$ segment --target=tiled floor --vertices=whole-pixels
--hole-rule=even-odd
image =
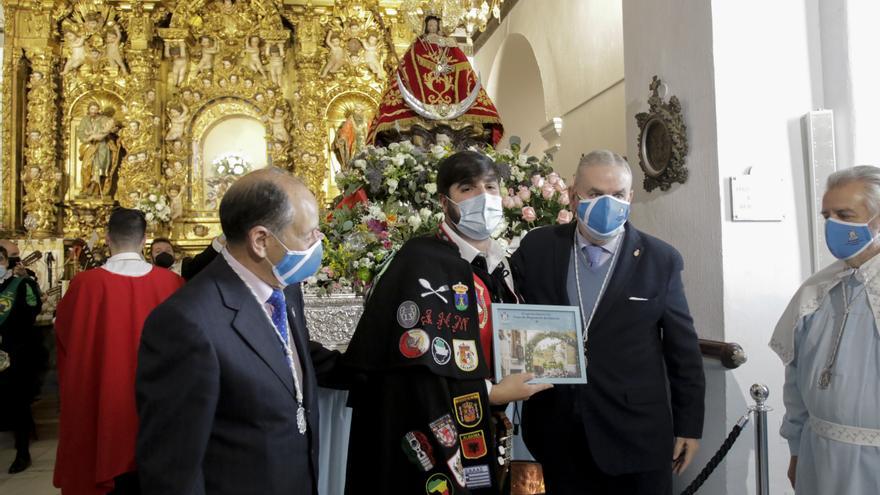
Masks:
[[[32,442],[30,450],[33,461],[33,466],[21,473],[11,475],[7,473],[8,468],[14,459],[15,453],[13,437],[10,432],[0,432],[0,495],[56,495],[61,492],[52,486],[52,481],[56,452],[58,427],[57,404],[55,397],[47,397],[35,403],[33,407],[37,427],[38,441]]]

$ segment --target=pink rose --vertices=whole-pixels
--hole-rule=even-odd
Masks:
[[[536,221],[537,217],[536,213],[533,207],[523,207],[522,210],[522,216],[523,220],[530,223]]]
[[[560,192],[564,192],[568,189],[566,184],[563,179],[562,180],[561,177],[555,185],[556,190]]]
[[[547,179],[547,183],[551,185],[556,185],[560,179],[559,175],[555,172],[553,172],[548,175]]]
[[[557,223],[562,224],[566,224],[570,222],[573,218],[572,213],[568,210],[560,210],[557,216]]]
[[[514,206],[517,208],[522,208],[524,204],[523,201],[519,195],[515,196],[513,196]]]
[[[507,209],[510,209],[515,207],[514,197],[510,196],[506,196],[502,198],[502,206]]]
[[[567,192],[560,192],[559,198],[557,200],[558,203],[564,206],[568,205],[570,201],[570,198]]]
[[[540,188],[544,185],[544,181],[543,177],[538,174],[534,174],[531,178],[532,185],[535,187]]]
[[[524,186],[520,186],[519,189],[518,193],[518,197],[523,201],[529,201],[531,197],[531,193],[529,189],[528,188]]]
[[[541,189],[542,197],[546,200],[550,200],[556,192],[555,188],[549,182],[544,184],[544,185]]]

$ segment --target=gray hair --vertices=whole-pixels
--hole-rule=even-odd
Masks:
[[[609,166],[618,167],[625,170],[627,175],[632,179],[632,171],[630,166],[624,157],[612,151],[605,149],[598,149],[582,156],[575,172],[575,181],[579,176],[581,172],[584,168],[596,166]]]
[[[880,168],[868,165],[860,165],[838,171],[830,175],[827,180],[826,192],[853,182],[861,182],[864,186],[864,191],[866,198],[866,206],[873,216],[880,213]]]

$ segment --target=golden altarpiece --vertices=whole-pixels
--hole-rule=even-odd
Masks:
[[[114,205],[133,207],[160,196],[167,221],[151,222],[151,234],[171,237],[182,249],[193,250],[208,243],[220,230],[215,207],[240,164],[245,170],[270,165],[293,171],[325,200],[335,195],[333,175],[341,165],[338,132],[346,132],[348,154],[354,138],[361,144],[390,72],[415,35],[399,11],[401,0],[329,0],[50,1],[4,0],[6,24],[3,63],[2,162],[0,166],[0,238],[30,237],[33,249],[53,250],[65,239],[103,238],[103,226]]]

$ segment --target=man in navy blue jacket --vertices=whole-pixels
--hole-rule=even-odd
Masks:
[[[224,196],[219,213],[227,245],[201,273],[154,311],[146,322],[140,346],[136,388],[140,426],[137,447],[137,465],[144,495],[212,494],[317,495],[319,417],[316,384],[333,385],[337,352],[331,352],[308,340],[300,282],[314,273],[320,265],[322,251],[315,198],[302,182],[277,168],[259,170],[239,179]]]
[[[697,336],[690,316],[681,277],[683,259],[673,247],[641,232],[627,223],[632,195],[632,175],[628,163],[616,153],[600,150],[582,157],[569,195],[578,220],[569,224],[537,229],[526,235],[511,262],[518,289],[528,304],[578,305],[585,327],[588,385],[560,385],[531,399],[524,404],[523,435],[529,450],[543,466],[548,494],[671,494],[671,472],[679,473],[687,467],[697,450],[703,427],[705,381]]]

